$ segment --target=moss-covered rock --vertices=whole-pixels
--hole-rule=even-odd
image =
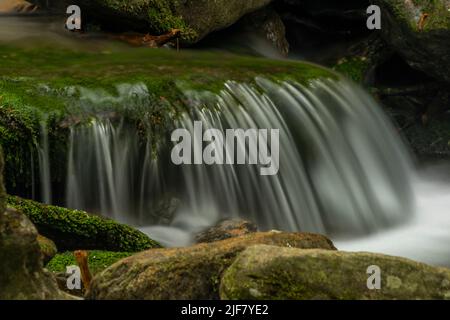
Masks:
[[[302,248],[310,248],[335,249],[332,243],[325,236],[303,233],[272,233],[255,233],[208,244],[201,244],[186,248],[159,249],[146,251],[121,260],[94,277],[90,290],[87,294],[88,299],[213,299],[219,299],[218,289],[222,272],[231,265],[237,255],[247,247],[256,244],[268,244],[278,246]]]
[[[23,300],[50,299],[73,299],[69,295],[59,290],[55,278],[47,271],[43,270],[42,254],[37,239],[37,231],[27,217],[18,211],[13,209],[9,209],[0,215],[0,300],[14,300],[18,299]]]
[[[161,247],[157,242],[148,238],[145,234],[126,225],[118,223],[112,220],[89,214],[83,211],[65,209],[60,207],[45,205],[29,200],[22,199],[18,197],[8,196],[8,205],[21,211],[37,226],[39,233],[53,240],[60,251],[69,251],[81,249],[88,250],[102,250],[128,252],[133,252],[142,251],[147,249]]]
[[[273,246],[260,245],[251,247],[241,253],[232,265],[225,273],[221,281],[220,294],[222,299],[242,299],[246,300],[265,299],[358,299],[450,299],[450,269],[439,268],[401,258],[372,253],[354,253],[324,250],[301,250],[293,248],[281,248]],[[368,267],[374,265],[380,267],[381,273],[381,290],[369,290],[367,284],[370,274],[367,273]]]
[[[70,4],[77,4],[96,21],[110,28],[114,28],[119,22],[125,28],[130,28],[153,33],[163,33],[173,29],[181,29],[183,39],[190,44],[198,41],[211,32],[228,27],[245,15],[269,4],[273,0],[217,0],[213,1],[207,0],[134,0],[76,0],[72,1],[50,0],[33,0],[31,2],[52,9],[61,14],[65,13],[65,7]]]
[[[43,256],[43,263],[45,264],[49,262],[57,253],[57,248],[54,242],[50,239],[38,234],[37,239],[39,245]]]
[[[412,0],[408,1],[400,0],[372,0],[373,3],[379,5],[382,9],[382,33],[387,42],[399,52],[412,67],[422,71],[441,80],[450,81],[450,46],[447,44],[450,43],[450,2],[446,0]]]

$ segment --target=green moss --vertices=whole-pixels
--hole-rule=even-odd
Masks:
[[[101,251],[95,250],[88,252],[88,263],[90,271],[94,275],[102,271],[119,260],[120,260],[129,256],[133,253],[125,252],[119,252]],[[60,254],[55,255],[52,260],[50,260],[46,266],[47,269],[52,272],[65,272],[67,266],[78,265],[72,252],[65,252]]]
[[[92,249],[115,251],[132,252],[142,251],[147,249],[161,247],[157,242],[148,238],[145,234],[126,225],[118,223],[112,220],[89,214],[83,211],[71,210],[54,206],[45,205],[29,200],[25,200],[18,197],[8,196],[8,205],[21,211],[28,216],[28,217],[38,229],[39,233],[53,240],[60,251],[70,250],[85,249],[87,250]]]
[[[334,70],[343,74],[353,80],[359,83],[363,82],[366,75],[370,67],[369,63],[368,63],[366,58],[362,57],[354,57],[350,58],[344,58],[339,61],[338,64],[333,67]]]

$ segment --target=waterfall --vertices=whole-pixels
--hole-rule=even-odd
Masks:
[[[156,153],[150,137],[144,137],[135,127],[124,121],[98,117],[88,124],[75,126],[71,130],[69,145],[66,202],[68,207],[92,211],[140,226],[163,225],[194,231],[227,217],[242,217],[256,222],[261,229],[277,229],[289,231],[311,231],[346,237],[370,233],[408,220],[412,213],[413,204],[409,178],[412,172],[408,154],[401,141],[375,101],[361,89],[344,80],[317,80],[307,85],[291,82],[276,83],[262,79],[256,79],[256,85],[229,82],[211,104],[186,93],[193,106],[173,121],[173,128],[184,128],[192,132],[194,121],[201,121],[204,129],[280,129],[280,161],[278,174],[271,176],[260,176],[258,165],[174,165],[170,160],[170,151],[173,145],[168,137]],[[236,144],[244,147],[251,142],[240,136]]]
[[[46,121],[42,121],[40,125],[40,142],[38,146],[38,153],[39,167],[41,190],[41,201],[46,204],[52,204],[51,178],[49,149],[48,132]],[[32,168],[32,174],[34,174],[34,168]],[[34,161],[32,158],[32,162]]]

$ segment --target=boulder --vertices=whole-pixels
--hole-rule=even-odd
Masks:
[[[227,239],[242,236],[247,234],[252,233],[257,231],[257,227],[252,223],[248,221],[240,219],[232,219],[228,220],[224,220],[220,222],[216,225],[201,232],[195,235],[195,239],[196,243],[208,243]]]
[[[221,275],[233,262],[236,256],[247,247],[256,244],[268,244],[278,246],[302,248],[318,248],[331,250],[335,249],[331,241],[325,237],[320,235],[304,233],[255,233],[208,244],[199,244],[192,247],[182,248],[160,249],[149,250],[121,260],[94,277],[87,295],[87,299],[118,299],[122,300],[131,299],[168,300],[177,299],[219,299],[218,291]]]
[[[135,252],[160,247],[160,244],[150,238],[143,233],[131,227],[112,220],[89,214],[83,211],[74,210],[48,205],[41,204],[35,201],[27,200],[18,197],[8,196],[8,203],[11,207],[15,208],[27,215],[30,220],[34,223],[40,234],[53,240],[60,251],[87,250],[100,250],[130,252]]]
[[[246,14],[253,12],[269,4],[273,0],[217,0],[213,1],[207,0],[131,0],[113,0],[109,1],[97,0],[76,0],[72,1],[50,0],[32,0],[31,2],[51,9],[65,15],[65,7],[71,4],[76,4],[94,20],[109,28],[119,27],[158,34],[167,32],[171,29],[182,29],[182,39],[189,43],[196,43],[210,33],[227,27],[233,24]]]
[[[250,247],[240,254],[228,270],[224,273],[220,288],[220,295],[222,299],[242,299],[246,300],[265,299],[343,299],[347,300],[376,299],[450,299],[450,269],[439,268],[401,258],[372,253],[355,253],[325,250],[303,250],[263,245]],[[379,289],[368,289],[368,279],[373,273],[368,274],[368,266],[379,266],[381,273],[381,285]]]
[[[428,74],[440,80],[450,81],[450,37],[450,0],[423,1],[403,0],[373,0],[372,2],[382,8],[382,34],[384,38],[408,63],[412,67]]]

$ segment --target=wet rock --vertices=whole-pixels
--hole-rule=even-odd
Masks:
[[[57,248],[54,242],[51,240],[43,236],[38,234],[37,239],[39,245],[43,256],[43,263],[45,264],[51,260],[56,254],[57,252]]]
[[[372,3],[379,5],[382,9],[382,34],[385,40],[408,62],[411,67],[422,71],[438,79],[446,81],[450,81],[450,47],[447,43],[450,43],[450,0],[424,1],[400,0],[373,0]]]
[[[225,220],[220,222],[216,225],[201,232],[195,235],[195,239],[196,243],[209,243],[213,242],[241,236],[251,233],[257,232],[257,227],[252,223],[248,221],[240,219],[232,219],[230,220]]]
[[[256,244],[267,244],[277,246],[304,248],[318,248],[331,250],[335,249],[331,241],[325,237],[320,235],[304,233],[255,233],[208,244],[199,244],[192,247],[182,248],[160,249],[149,250],[121,260],[94,277],[90,290],[87,294],[88,299],[148,299],[152,300],[169,299],[219,299],[218,291],[221,275],[233,262],[236,256],[247,247]]]
[[[230,268],[225,272],[221,282],[220,295],[222,299],[243,299],[247,300],[264,299],[358,299],[450,299],[450,269],[439,268],[401,258],[372,253],[354,253],[325,250],[303,250],[263,245],[259,245],[248,248],[240,254]],[[367,284],[370,274],[367,273],[368,267],[373,265],[378,266],[381,272],[381,290],[369,290]]]

